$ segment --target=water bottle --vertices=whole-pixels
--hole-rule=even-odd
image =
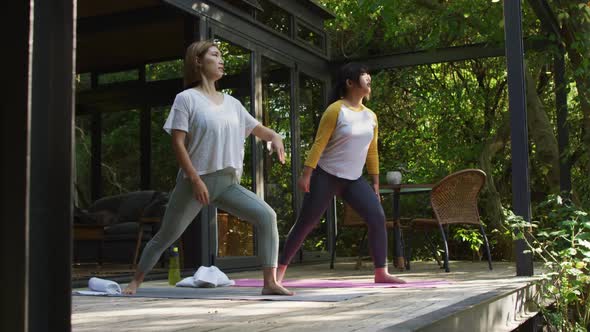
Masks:
[[[175,246],[171,248],[169,260],[168,281],[169,285],[175,286],[177,282],[181,281],[179,257],[178,248],[178,247]]]

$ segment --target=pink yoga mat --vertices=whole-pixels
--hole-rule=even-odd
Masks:
[[[437,281],[429,280],[408,282],[404,284],[390,283],[376,283],[364,280],[340,280],[318,279],[301,279],[297,280],[286,280],[281,284],[286,287],[297,288],[353,288],[355,287],[366,288],[426,288],[449,284],[449,281]],[[263,283],[261,279],[235,279],[235,287],[262,287]]]

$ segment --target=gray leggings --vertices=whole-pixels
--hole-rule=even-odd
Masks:
[[[234,169],[228,168],[223,170],[200,176],[209,191],[210,204],[222,209],[235,216],[251,223],[257,228],[259,255],[263,267],[276,267],[278,256],[278,235],[276,219],[276,213],[267,203],[250,191],[238,184]],[[157,262],[164,251],[176,241],[200,211],[203,205],[194,198],[190,181],[183,178],[179,178],[170,198],[162,223],[161,227],[157,233],[146,245],[142,253],[138,267],[138,271],[145,273],[149,272]]]
[[[355,210],[365,221],[368,227],[368,236],[371,254],[375,268],[381,268],[386,266],[387,250],[387,233],[385,223],[385,215],[379,199],[367,181],[362,177],[355,180],[348,180],[334,176],[317,167],[312,174],[310,182],[310,192],[305,193],[299,215],[286,240],[282,254],[279,261],[281,265],[288,265],[301,246],[307,236],[319,222],[321,217],[329,206],[332,199],[335,195],[339,196]]]

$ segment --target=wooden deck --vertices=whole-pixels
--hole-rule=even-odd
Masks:
[[[73,296],[72,323],[74,331],[298,331],[445,331],[512,331],[535,313],[529,300],[535,290],[530,284],[533,278],[515,277],[515,264],[494,262],[494,271],[487,270],[487,263],[451,262],[451,273],[445,273],[433,262],[418,262],[412,264],[412,271],[401,272],[396,274],[409,281],[426,280],[447,280],[451,283],[437,288],[393,289],[379,289],[377,293],[339,302],[250,301],[238,300],[168,299],[95,297]],[[371,277],[371,266],[367,261],[360,270],[355,270],[353,261],[340,259],[334,270],[330,270],[327,263],[293,266],[289,269],[287,278],[322,278],[339,279]],[[227,274],[233,279],[262,277],[259,271]],[[166,281],[148,281],[144,286],[164,286]]]

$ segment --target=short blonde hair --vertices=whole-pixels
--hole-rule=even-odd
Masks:
[[[184,62],[184,80],[183,78],[184,88],[186,89],[197,86],[201,83],[201,70],[196,61],[197,58],[201,58],[208,50],[211,46],[217,47],[217,44],[212,40],[203,40],[194,42],[188,46],[186,52]]]

